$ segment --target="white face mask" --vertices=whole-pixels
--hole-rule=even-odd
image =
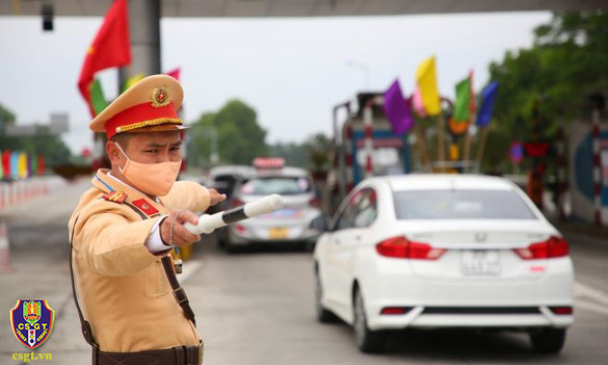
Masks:
[[[131,160],[122,149],[118,143],[115,143],[119,149],[128,160],[123,168],[119,167],[120,172],[138,189],[153,196],[164,196],[168,194],[178,175],[183,160],[172,162],[171,161],[158,163],[142,163]]]

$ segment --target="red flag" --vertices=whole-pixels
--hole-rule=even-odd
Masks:
[[[44,156],[39,155],[38,157],[37,172],[38,175],[43,175],[45,171],[45,161]]]
[[[473,118],[476,112],[476,102],[474,88],[473,82],[474,78],[474,71],[472,68],[469,74],[470,84],[470,119],[474,119]]]
[[[3,171],[4,177],[8,177],[12,176],[11,165],[11,160],[10,162],[11,156],[11,151],[9,150],[5,150],[2,154],[2,159]]]
[[[177,80],[181,79],[180,78],[181,67],[180,69],[179,67],[177,68],[172,70],[168,72],[166,72],[166,76],[167,75],[171,76]]]
[[[96,115],[91,103],[91,92],[90,88],[93,81],[94,74],[98,71],[113,67],[118,67],[127,65],[131,63],[131,55],[128,22],[128,13],[126,0],[115,0],[112,4],[108,11],[101,27],[92,43],[88,49],[81,71],[78,82],[78,87],[83,97],[87,103],[92,117]]]

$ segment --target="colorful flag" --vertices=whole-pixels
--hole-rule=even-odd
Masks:
[[[10,156],[11,173],[11,177],[17,180],[20,176],[20,167],[19,162],[20,152],[12,152]]]
[[[482,98],[481,105],[478,112],[477,121],[477,125],[480,127],[487,127],[491,120],[492,116],[492,112],[498,86],[498,82],[494,81],[487,85],[482,92],[481,97]]]
[[[26,179],[28,176],[28,170],[27,153],[23,152],[21,152],[18,156],[18,177],[22,179]]]
[[[414,123],[409,104],[404,98],[398,79],[395,81],[384,94],[384,111],[387,118],[390,122],[392,127],[393,133],[400,136],[408,132],[413,127]]]
[[[178,68],[171,70],[165,74],[171,76],[177,80],[181,79],[180,78],[181,69],[179,66]]]
[[[45,161],[44,156],[39,155],[38,157],[37,172],[38,175],[43,175],[45,171]]]
[[[135,75],[126,79],[121,87],[121,93],[125,91],[142,79],[145,77],[144,73],[139,73]]]
[[[91,103],[94,111],[96,115],[102,112],[109,104],[104,95],[101,84],[99,79],[95,79],[91,85],[90,89],[91,95]]]
[[[26,164],[27,174],[26,172],[27,177],[31,177],[32,175],[32,157],[28,152],[26,155]]]
[[[474,89],[474,70],[471,70],[469,74],[470,84],[470,115],[471,117],[475,116],[476,108],[476,101]]]
[[[93,78],[95,73],[108,68],[125,66],[131,63],[131,55],[129,33],[127,4],[126,0],[116,0],[112,4],[107,13],[103,23],[91,45],[88,49],[81,71],[78,82],[78,87],[89,108],[92,117],[96,116],[91,97],[91,87],[93,83]]]
[[[434,55],[421,63],[417,70],[416,75],[417,82],[421,97],[426,113],[430,116],[435,116],[439,114],[441,110],[439,93],[437,85],[437,80],[435,60]]]
[[[454,107],[454,114],[453,116],[456,122],[468,123],[470,119],[471,82],[471,81],[468,77],[456,84],[456,99]]]
[[[9,150],[5,150],[7,151],[2,152],[2,163],[3,173],[3,178],[10,178],[11,176],[11,151]]]
[[[38,168],[38,157],[35,155],[30,155],[30,176],[33,176],[37,174]]]
[[[418,116],[424,119],[427,115],[421,96],[419,87],[416,87],[414,94],[412,96],[412,106]]]

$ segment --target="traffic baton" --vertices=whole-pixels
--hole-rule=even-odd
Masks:
[[[284,201],[283,197],[277,194],[273,194],[236,208],[210,215],[204,214],[200,217],[197,225],[189,223],[184,224],[184,227],[190,232],[194,234],[211,233],[216,229],[223,227],[229,224],[235,223],[240,221],[276,211],[282,209],[284,205]]]

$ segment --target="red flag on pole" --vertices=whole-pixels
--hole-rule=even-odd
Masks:
[[[11,160],[10,162],[11,156],[11,152],[10,150],[6,150],[2,153],[1,158],[2,156],[2,161],[4,177],[10,177],[12,176],[11,165]]]
[[[37,156],[38,160],[37,169],[37,174],[39,175],[43,175],[45,171],[45,161],[44,156],[40,155]]]
[[[91,87],[95,73],[108,68],[125,66],[131,63],[131,54],[128,21],[128,12],[126,0],[115,0],[112,4],[108,11],[101,27],[92,43],[88,48],[78,81],[78,87],[89,108],[92,117],[96,116],[92,106],[91,99]]]
[[[177,68],[172,70],[168,72],[165,73],[170,76],[178,80],[180,79],[180,75],[181,69],[180,67]]]

